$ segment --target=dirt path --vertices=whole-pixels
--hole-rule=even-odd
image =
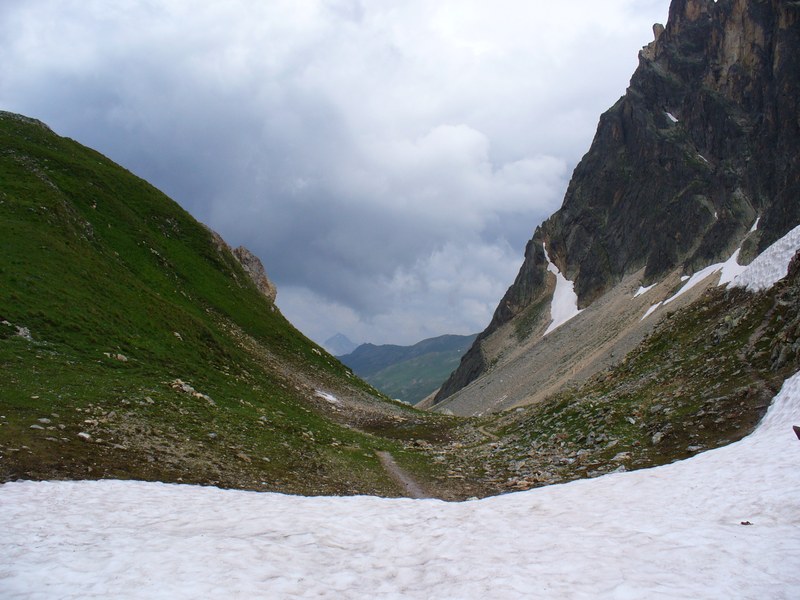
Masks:
[[[479,426],[478,425],[477,430],[485,436],[492,442],[497,441],[500,439],[497,435],[487,430],[486,430],[484,426]]]
[[[399,467],[390,453],[385,451],[376,451],[376,454],[384,468],[390,476],[400,487],[403,491],[406,497],[417,499],[428,498],[430,497],[416,481],[406,471]]]

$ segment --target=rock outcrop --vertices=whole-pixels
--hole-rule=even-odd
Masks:
[[[206,229],[212,237],[212,241],[220,254],[229,254],[233,256],[261,293],[266,297],[269,302],[274,304],[277,296],[277,288],[268,277],[260,259],[244,246],[240,246],[234,249],[215,231],[209,227],[204,225]]]
[[[643,286],[658,281],[678,267],[688,273],[729,256],[758,219],[758,231],[743,248],[742,258],[750,258],[800,222],[800,3],[777,0],[673,0],[666,27],[654,26],[655,40],[640,52],[640,62],[625,95],[601,117],[591,148],[574,171],[561,209],[536,229],[517,278],[500,303],[487,330],[483,332],[436,397],[437,403],[484,374],[496,357],[487,352],[487,341],[502,325],[546,312],[550,292],[542,243],[546,243],[550,258],[575,286],[581,308],[589,306],[629,275],[643,269]]]
[[[250,277],[261,292],[271,303],[275,302],[277,295],[277,288],[268,278],[262,263],[259,258],[242,245],[233,250],[233,254],[240,263],[245,271]]]

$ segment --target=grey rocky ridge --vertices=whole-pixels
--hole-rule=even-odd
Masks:
[[[777,0],[673,0],[666,26],[654,25],[655,40],[640,51],[639,64],[623,97],[602,115],[592,145],[574,171],[561,208],[535,230],[518,275],[496,309],[492,319],[432,402],[439,404],[491,372],[501,369],[526,349],[538,346],[537,360],[562,367],[543,346],[552,341],[540,335],[548,322],[553,285],[544,252],[574,286],[580,308],[595,307],[595,313],[605,310],[636,330],[629,341],[616,348],[618,354],[646,336],[647,327],[634,328],[642,312],[621,315],[602,304],[614,305],[620,289],[675,281],[710,264],[726,260],[741,244],[740,261],[746,262],[800,222],[800,84],[800,3]],[[531,386],[553,384],[552,374],[544,373]],[[464,413],[478,412],[488,407],[474,402]],[[595,361],[595,371],[608,362]]]

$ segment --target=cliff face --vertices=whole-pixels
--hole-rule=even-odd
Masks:
[[[437,396],[438,402],[479,377],[488,368],[484,341],[501,326],[530,312],[549,295],[542,243],[546,243],[551,259],[575,286],[581,309],[591,304],[631,273],[644,269],[643,286],[659,280],[679,266],[689,273],[729,255],[759,217],[758,236],[751,237],[741,255],[748,259],[800,222],[800,87],[800,3],[781,0],[673,0],[666,27],[654,26],[655,40],[640,52],[640,63],[624,96],[602,116],[592,146],[574,171],[562,207],[538,228],[528,246],[520,273],[500,303],[491,322]]]

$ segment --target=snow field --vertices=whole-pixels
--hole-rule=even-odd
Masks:
[[[760,255],[739,275],[733,280],[733,285],[737,287],[743,287],[753,292],[766,290],[787,275],[789,263],[795,254],[800,248],[800,224],[768,248]]]
[[[800,447],[791,426],[800,423],[800,372],[786,382],[756,432],[741,441],[670,465],[462,503],[368,497],[312,498],[143,482],[20,482],[0,485],[0,596],[4,598],[515,598],[685,598],[792,599],[800,597]]]
[[[738,257],[742,248],[737,249],[728,260],[723,263],[710,265],[692,275],[674,295],[664,301],[650,306],[640,320],[644,320],[658,308],[673,301],[713,274],[719,272],[721,276],[717,285],[728,285],[745,288],[752,292],[767,290],[787,275],[790,262],[800,248],[800,227],[799,225],[765,250],[747,266],[743,266],[738,263]],[[635,298],[651,288],[640,288],[633,297]],[[760,218],[755,221],[750,231],[755,231]]]

